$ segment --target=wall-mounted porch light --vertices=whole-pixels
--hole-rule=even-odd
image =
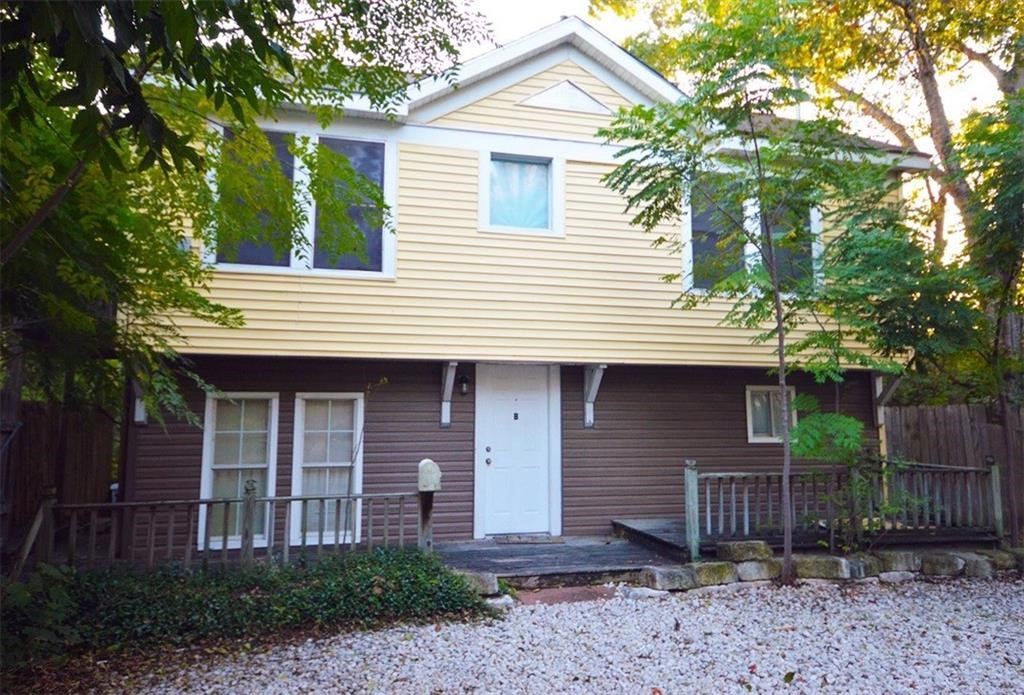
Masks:
[[[464,396],[468,394],[469,388],[469,379],[467,375],[463,375],[458,378],[459,390],[460,394]]]

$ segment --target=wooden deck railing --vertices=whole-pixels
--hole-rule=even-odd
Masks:
[[[888,535],[912,537],[945,532],[984,532],[1002,538],[1003,524],[999,469],[990,457],[984,467],[955,467],[903,462],[880,461],[876,466],[795,471],[789,475],[794,536],[804,541],[826,541],[832,551],[836,547],[838,533],[862,541]],[[686,533],[691,557],[699,557],[700,543],[731,539],[778,538],[783,532],[782,493],[782,473],[699,473],[696,461],[686,460],[685,475]]]
[[[433,494],[439,488],[440,475],[432,461],[421,461],[420,489],[414,492],[338,495],[257,496],[255,483],[248,480],[243,497],[124,502],[93,504],[57,504],[52,497],[43,500],[11,575],[18,577],[29,560],[89,569],[121,563],[151,568],[161,563],[186,568],[221,566],[251,566],[255,561],[286,564],[296,559],[318,559],[327,554],[411,545],[413,538],[420,549],[433,549]],[[423,472],[427,463],[435,476],[425,486]]]

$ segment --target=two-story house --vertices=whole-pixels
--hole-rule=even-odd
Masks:
[[[623,106],[681,99],[677,87],[577,18],[569,18],[466,63],[456,89],[441,80],[415,88],[393,121],[358,107],[324,130],[313,117],[291,111],[266,126],[271,133],[305,135],[348,155],[357,169],[381,185],[395,218],[395,233],[367,228],[367,258],[278,257],[251,243],[232,259],[207,250],[216,267],[214,298],[243,310],[247,323],[241,330],[186,323],[188,343],[180,348],[223,396],[187,393],[203,429],[183,423],[131,427],[123,496],[129,501],[240,496],[245,480],[255,480],[261,495],[385,492],[415,488],[417,462],[429,456],[444,474],[434,531],[439,539],[465,539],[504,534],[594,535],[607,533],[612,518],[681,515],[683,459],[696,458],[703,470],[772,470],[782,461],[769,346],[752,345],[752,333],[721,325],[728,305],[712,303],[685,311],[670,307],[682,288],[661,278],[679,272],[693,283],[695,257],[715,251],[713,243],[685,243],[710,221],[697,210],[663,233],[684,241],[682,258],[651,246],[652,238],[631,227],[622,198],[602,183],[617,150],[594,135]],[[855,371],[842,387],[842,408],[876,428],[873,376]],[[796,375],[794,389],[829,397],[832,391]],[[282,150],[283,170],[302,177],[302,166]],[[317,231],[315,210],[306,233],[315,246]]]

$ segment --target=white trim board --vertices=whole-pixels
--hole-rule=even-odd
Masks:
[[[561,45],[531,57],[471,85],[460,84],[460,88],[409,112],[408,123],[424,124],[467,106],[553,68],[567,61],[571,61],[603,82],[634,104],[652,105],[660,101],[636,89],[614,72],[571,45]]]
[[[456,88],[443,78],[428,79],[410,90],[407,101],[408,111],[411,112],[456,91],[461,91],[496,74],[505,72],[522,62],[556,47],[567,45],[613,74],[635,91],[643,95],[646,101],[675,101],[685,96],[675,85],[578,17],[571,16],[466,62],[458,71]]]

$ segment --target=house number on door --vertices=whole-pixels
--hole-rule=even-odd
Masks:
[[[519,419],[517,411],[515,414],[514,412],[514,420],[518,420]]]

